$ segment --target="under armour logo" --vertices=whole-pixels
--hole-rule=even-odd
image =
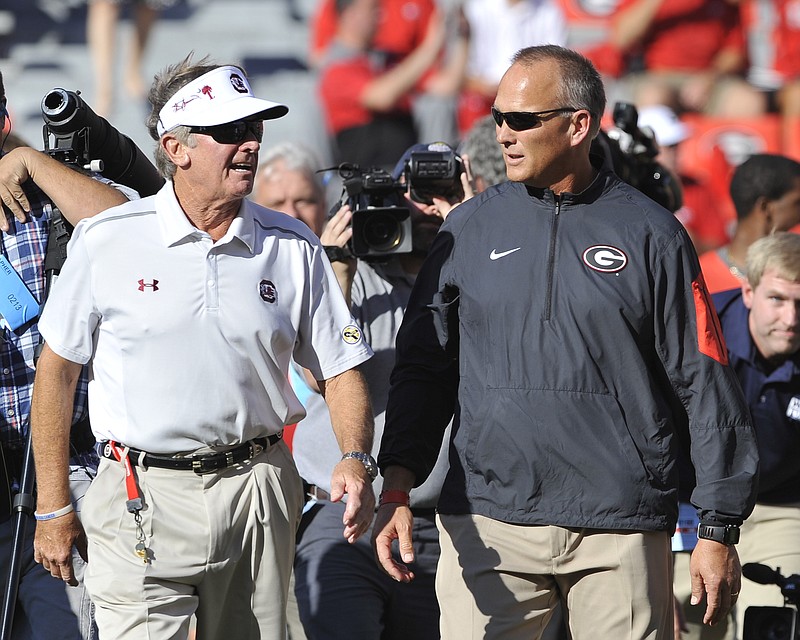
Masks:
[[[144,279],[138,280],[138,291],[145,291],[146,288],[150,288],[154,291],[158,291],[158,280],[152,280],[152,282],[148,283],[145,282]]]

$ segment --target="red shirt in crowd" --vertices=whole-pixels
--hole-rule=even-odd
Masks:
[[[707,186],[688,176],[682,176],[681,180],[683,192],[683,206],[675,214],[689,232],[695,242],[698,251],[719,247],[725,245],[730,241],[731,233],[735,224],[735,217],[728,216]]]
[[[698,72],[707,70],[718,53],[723,50],[730,49],[745,52],[745,38],[738,5],[725,0],[665,0],[661,5],[641,45],[646,68],[652,71],[683,71]],[[618,11],[623,11],[640,0],[621,0]]]
[[[773,3],[778,7],[779,17],[775,30],[773,40],[775,43],[775,69],[786,79],[791,79],[800,76],[800,0],[777,0]]]
[[[712,294],[718,292],[740,287],[742,283],[741,279],[734,275],[729,266],[719,254],[717,250],[713,250],[703,253],[699,258],[700,265],[708,292]]]
[[[400,60],[416,48],[423,40],[426,33],[429,21],[436,9],[434,0],[381,0],[381,16],[372,47],[375,50],[388,53]],[[336,32],[337,18],[334,0],[321,0],[312,21],[310,46],[312,55],[319,58],[331,42]]]

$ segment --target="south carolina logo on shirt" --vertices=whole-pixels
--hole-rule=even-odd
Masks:
[[[277,291],[275,285],[269,280],[264,279],[260,281],[259,286],[259,293],[261,298],[266,302],[271,303],[275,303],[277,298]]]

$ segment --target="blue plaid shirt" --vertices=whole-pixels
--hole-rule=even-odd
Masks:
[[[20,451],[24,448],[34,380],[34,352],[39,342],[38,326],[34,323],[14,332],[3,322],[0,350],[0,368],[2,384],[0,388],[0,439],[6,451]],[[1,251],[3,255],[19,274],[37,301],[42,301],[45,286],[44,261],[53,206],[48,197],[30,180],[22,185],[31,206],[29,222],[23,224],[8,214],[11,229],[6,233],[0,232],[2,239]],[[85,417],[87,413],[87,379],[85,369],[76,388],[73,423]]]

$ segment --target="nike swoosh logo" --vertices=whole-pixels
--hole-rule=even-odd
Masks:
[[[501,252],[497,252],[494,248],[489,256],[492,261],[502,258],[511,254],[521,249],[521,246],[513,249]]]

